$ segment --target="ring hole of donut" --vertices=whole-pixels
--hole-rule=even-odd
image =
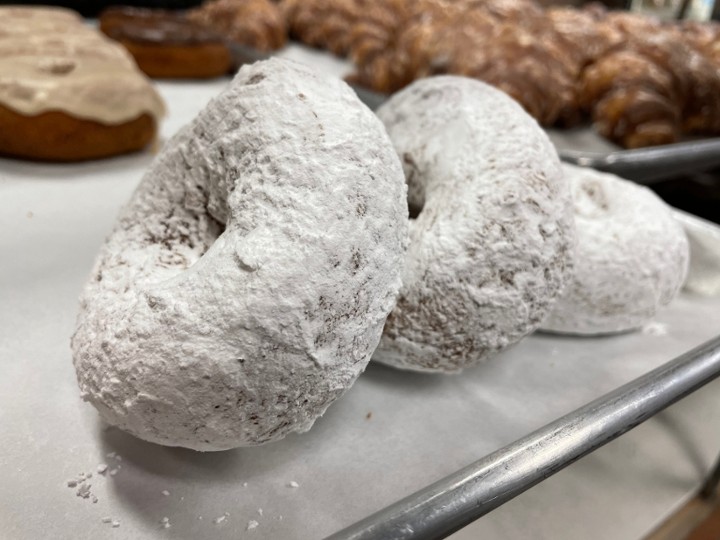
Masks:
[[[404,170],[406,182],[408,186],[408,194],[407,199],[409,219],[416,219],[422,211],[425,203],[424,196],[424,190],[419,182],[418,177],[420,173],[411,153],[407,152],[402,155],[402,159],[404,164]],[[419,191],[416,193],[412,192]]]
[[[408,203],[408,207],[409,219],[413,220],[418,218],[423,209],[423,205],[413,205],[409,200]]]

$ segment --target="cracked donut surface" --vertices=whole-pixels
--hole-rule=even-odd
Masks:
[[[632,330],[649,322],[661,306],[669,303],[679,291],[685,279],[689,261],[689,246],[685,233],[665,203],[649,189],[609,174],[563,163],[565,174],[571,182],[578,240],[576,249],[574,277],[542,326],[542,330],[573,334],[604,334]]]
[[[419,80],[390,99],[378,112],[402,161],[409,189],[409,206],[420,214],[410,224],[410,240],[397,305],[387,320],[384,335],[373,359],[401,368],[425,371],[453,372],[484,361],[538,327],[570,276],[574,230],[569,186],[562,174],[556,151],[536,122],[505,94],[479,81],[455,76],[441,76]]]
[[[105,420],[147,441],[202,450],[217,450],[278,440],[293,431],[305,431],[354,381],[369,361],[400,287],[400,269],[407,241],[406,189],[401,166],[382,125],[344,82],[317,74],[299,64],[275,59],[243,67],[232,83],[170,141],[150,167],[99,254],[84,293],[72,346],[76,371],[83,398],[95,406]]]

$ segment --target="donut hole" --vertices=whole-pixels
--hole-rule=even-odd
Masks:
[[[410,219],[415,219],[419,216],[423,209],[425,204],[425,193],[424,184],[420,181],[421,175],[420,171],[410,152],[406,152],[402,155],[403,165],[403,169],[408,189],[407,198],[408,210]]]
[[[423,209],[423,206],[419,206],[411,204],[411,203],[408,199],[408,207],[409,219],[413,220],[418,218]]]

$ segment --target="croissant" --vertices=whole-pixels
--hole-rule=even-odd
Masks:
[[[575,88],[579,67],[578,61],[569,53],[569,48],[544,17],[542,10],[530,0],[457,1],[425,0],[417,3],[405,13],[406,18],[390,49],[383,53],[374,55],[369,62],[357,61],[358,68],[355,80],[378,91],[391,92],[398,90],[413,80],[434,74],[448,73],[474,77],[500,88],[520,102],[526,110],[543,124],[550,125],[561,120],[568,123],[578,119]]]
[[[695,21],[688,21],[681,24],[680,29],[688,43],[707,58],[715,67],[720,68],[720,23],[713,22],[707,23],[702,23]]]
[[[199,7],[188,12],[188,17],[197,23],[212,29],[233,41],[263,51],[275,50],[284,47],[287,39],[287,32],[283,15],[278,6],[269,0],[208,0]]]
[[[437,74],[456,74],[480,79],[507,92],[543,125],[572,125],[589,113],[598,132],[624,146],[634,147],[673,142],[685,133],[720,133],[720,25],[692,23],[670,25],[637,13],[609,12],[597,3],[580,8],[556,7],[544,10],[532,0],[282,0],[292,34],[306,43],[348,56],[357,68],[349,80],[382,93],[394,93],[416,79]]]
[[[284,0],[280,5],[286,19],[291,36],[297,40],[312,46],[329,50],[337,55],[343,56],[347,54],[350,41],[349,29],[358,16],[358,4],[356,0]]]

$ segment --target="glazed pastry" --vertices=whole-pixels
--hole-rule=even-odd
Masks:
[[[361,103],[347,84],[292,62],[275,59],[244,66],[227,89],[209,103],[196,119],[170,140],[148,170],[100,252],[83,296],[72,348],[81,396],[95,406],[106,421],[150,442],[202,450],[219,450],[276,441],[293,432],[304,432],[350,386],[369,363],[397,294],[408,229],[406,191],[401,165],[380,120]]]
[[[637,37],[623,44],[613,47],[585,69],[582,76],[580,93],[582,101],[587,110],[591,110],[596,129],[601,134],[629,148],[671,143],[677,141],[683,133],[711,133],[720,131],[720,104],[716,98],[720,90],[720,72],[701,55],[678,39],[676,32],[670,31],[642,39]]]
[[[231,65],[230,52],[221,37],[213,32],[194,23],[183,16],[168,11],[121,7],[108,8],[100,14],[99,21],[101,31],[127,48],[142,71],[150,77],[159,78],[207,78],[218,77],[229,72]]]
[[[435,74],[449,73],[477,78],[500,88],[519,101],[528,112],[543,124],[551,125],[560,121],[571,123],[577,119],[579,110],[575,93],[579,62],[567,51],[571,50],[534,3],[526,0],[495,0],[488,2],[469,1],[449,3],[438,0],[424,0],[405,10],[405,19],[399,26],[390,46],[384,44],[385,51],[367,58],[355,56],[358,68],[352,80],[381,92],[395,92],[413,80]]]
[[[689,254],[688,242],[682,227],[675,220],[666,204],[650,190],[612,175],[563,163],[563,170],[572,187],[577,235],[574,277],[542,326],[544,330],[563,333],[588,335],[621,332],[638,328],[651,321],[661,307],[669,303],[678,293],[687,273]]]
[[[282,48],[285,44],[287,39],[287,32],[284,18],[280,9],[277,5],[269,0],[206,0],[200,7],[190,11],[187,17],[192,21],[216,32],[230,41],[262,51],[270,51]]]
[[[351,26],[359,15],[358,4],[357,0],[284,0],[280,5],[287,23],[289,32],[292,37],[306,44],[328,50],[340,56],[346,55],[349,49]]]
[[[49,8],[0,8],[0,154],[38,160],[73,161],[98,158],[140,150],[154,140],[158,122],[164,111],[161,99],[124,49],[83,24],[80,18],[72,12]]]
[[[537,328],[571,276],[574,233],[569,184],[561,172],[559,159],[547,136],[522,108],[505,94],[481,82],[463,77],[439,76],[418,80],[383,104],[377,113],[386,127],[404,167],[408,190],[408,205],[417,215],[410,228],[410,239],[398,301],[386,324],[381,343],[373,359],[399,368],[435,372],[456,372],[487,360]]]
[[[703,23],[695,21],[686,21],[681,24],[680,29],[688,43],[695,48],[709,60],[714,64],[716,68],[720,69],[720,23],[716,22],[709,22]]]
[[[292,37],[309,45],[329,50],[334,53],[341,56],[349,55],[354,62],[363,64],[391,44],[399,23],[403,20],[409,0],[386,0],[379,2],[375,0],[283,0],[281,6],[288,22],[288,28]]]

